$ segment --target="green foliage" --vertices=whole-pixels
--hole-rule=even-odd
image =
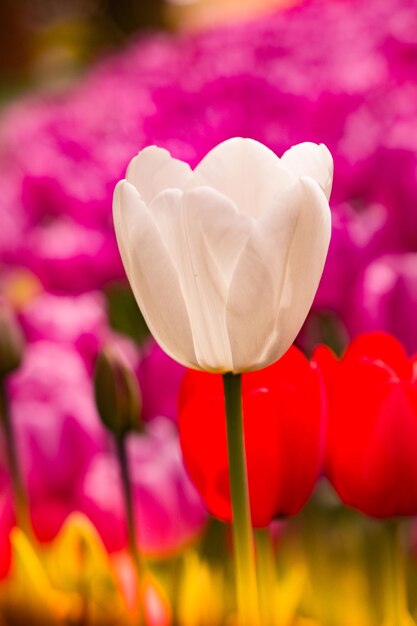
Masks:
[[[149,331],[136,302],[128,283],[119,283],[113,283],[106,288],[105,293],[107,301],[109,321],[113,329],[130,337],[138,343],[141,344],[149,337]]]

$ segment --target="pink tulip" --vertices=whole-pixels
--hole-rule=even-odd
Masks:
[[[137,521],[137,537],[141,549],[148,554],[157,555],[165,554],[178,549],[191,540],[202,530],[206,516],[201,500],[191,483],[184,469],[175,428],[166,418],[157,417],[149,425],[145,434],[139,435],[131,435],[128,445],[130,466]],[[95,457],[85,477],[82,488],[82,506],[98,529],[109,551],[121,550],[126,544],[126,528],[123,501],[118,467],[114,456],[110,453],[104,453]]]

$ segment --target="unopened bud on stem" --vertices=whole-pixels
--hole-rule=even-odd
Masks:
[[[119,437],[132,430],[140,430],[141,395],[139,385],[133,372],[124,361],[122,356],[114,349],[106,347],[99,354],[96,361],[94,376],[95,392],[96,403],[100,417],[104,425],[115,435]]]

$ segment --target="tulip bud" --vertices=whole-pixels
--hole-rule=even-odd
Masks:
[[[101,420],[108,430],[117,436],[122,436],[131,430],[138,430],[140,426],[141,396],[139,385],[132,371],[123,361],[120,355],[110,348],[104,348],[98,356],[95,367],[94,378],[96,403]]]
[[[11,310],[3,300],[0,304],[0,379],[18,368],[22,360],[24,347],[24,341],[22,332]]]

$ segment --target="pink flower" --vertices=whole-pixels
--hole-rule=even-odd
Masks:
[[[143,419],[147,420],[157,416],[164,416],[176,422],[178,415],[178,399],[180,386],[185,372],[185,368],[169,357],[152,339],[147,346],[147,350],[141,360],[137,372],[142,391],[143,409]]]
[[[59,298],[59,305],[54,296],[44,295],[45,301],[32,302],[34,314],[31,322],[26,319],[28,335],[32,338],[47,331],[49,316],[47,310],[48,301],[52,312],[49,334],[56,339],[56,343],[41,338],[27,345],[23,367],[10,380],[11,411],[24,478],[28,490],[31,516],[36,536],[41,541],[50,541],[55,537],[69,513],[76,509],[89,515],[101,534],[109,550],[117,550],[126,546],[125,514],[117,462],[107,434],[99,421],[94,403],[91,380],[82,358],[74,346],[64,340],[76,337],[79,330],[75,314],[72,324],[65,325],[58,314],[53,325],[53,312],[61,309],[66,319],[72,303],[79,302],[79,314],[85,305],[87,312],[100,311],[93,293],[75,298]],[[130,437],[129,450],[140,543],[147,552],[159,554],[174,550],[195,537],[202,529],[205,519],[204,509],[184,470],[174,427],[166,417],[155,417],[143,435]],[[154,377],[157,371],[150,368],[146,373],[148,384],[144,388],[144,397],[148,398],[149,406],[168,406],[174,412],[174,388],[166,401],[160,387],[158,398],[152,399],[158,388]],[[3,517],[7,528],[0,527],[1,540],[6,542],[13,519],[10,494],[3,503],[11,514]],[[101,320],[100,315],[86,315],[92,324]],[[0,564],[0,573],[5,572],[9,557]],[[5,451],[0,456],[5,468]]]
[[[96,357],[99,349],[108,343],[117,345],[124,355],[131,367],[136,369],[139,361],[139,351],[136,345],[128,338],[113,331],[109,326],[105,296],[101,292],[95,291],[76,295],[59,296],[48,292],[44,292],[27,302],[20,313],[20,320],[26,336],[29,342],[38,341],[43,339],[76,348],[82,357],[90,374],[92,373]]]
[[[361,331],[368,331],[381,330],[393,334],[412,352],[417,352],[417,327],[415,322],[417,307],[417,254],[412,252],[380,256],[368,265],[365,269],[358,284],[354,300],[356,304],[352,317],[351,330],[355,334]]]
[[[20,314],[20,320],[26,336],[29,342],[46,339],[56,342],[76,345],[86,343],[98,344],[100,340],[108,333],[108,324],[104,296],[99,292],[89,292],[76,296],[59,296],[45,292],[27,302]]]
[[[329,250],[328,258],[314,303],[314,308],[333,311],[345,319],[349,314],[352,304],[354,288],[364,267],[368,264],[376,253],[387,245],[388,231],[388,217],[386,208],[382,205],[377,204],[369,205],[359,215],[348,202],[334,206],[332,213],[332,235]],[[355,300],[352,306],[357,306]]]
[[[13,263],[23,265],[39,277],[46,289],[57,292],[65,293],[72,292],[76,293],[101,287],[108,282],[123,277],[123,272],[114,238],[97,229],[87,228],[64,217],[54,220],[49,223],[32,228],[12,252],[7,255],[7,260]]]
[[[143,435],[131,435],[128,448],[137,523],[137,535],[141,549],[148,554],[157,555],[165,554],[181,548],[184,544],[194,539],[203,527],[206,517],[204,508],[184,469],[175,428],[167,419],[159,417],[152,421]],[[82,489],[82,506],[98,529],[109,551],[121,550],[126,544],[126,530],[123,501],[118,468],[114,454],[104,453],[95,457],[85,477]]]
[[[97,416],[89,377],[81,357],[73,348],[45,341],[39,341],[27,346],[23,367],[10,380],[11,413],[24,477],[28,489],[33,526],[36,534],[41,541],[49,541],[56,535],[69,512],[78,509],[78,490],[93,456],[107,447],[107,439]]]

